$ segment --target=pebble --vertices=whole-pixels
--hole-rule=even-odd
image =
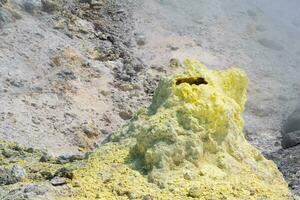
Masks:
[[[20,166],[16,165],[12,167],[12,169],[3,168],[1,169],[0,167],[0,185],[7,185],[16,183],[20,181],[26,176],[26,172],[24,168]]]
[[[62,177],[55,176],[52,180],[51,178],[51,181],[50,181],[53,186],[60,186],[66,184],[66,179]]]
[[[52,13],[57,10],[59,6],[57,4],[54,0],[41,0],[42,6],[42,10],[49,13]]]
[[[0,27],[1,27],[5,24],[10,23],[14,21],[14,16],[8,11],[7,10],[0,7]]]
[[[32,184],[32,185],[25,186],[24,191],[24,193],[30,193],[32,192],[38,195],[44,195],[47,191],[48,190],[37,185]]]
[[[84,126],[83,125],[82,130],[87,137],[90,138],[95,137],[99,135],[99,132],[96,130],[88,126]]]
[[[74,73],[73,71],[67,69],[63,69],[61,72],[57,73],[58,77],[64,80],[75,80],[77,78]]]
[[[111,173],[109,172],[104,172],[101,177],[103,182],[103,183],[107,183],[110,182],[110,181],[112,178],[113,177]]]
[[[149,194],[148,194],[144,196],[143,199],[144,200],[153,200],[154,198]]]
[[[51,158],[48,154],[43,154],[40,159],[39,161],[42,162],[48,162],[52,159]]]
[[[22,5],[21,5],[25,11],[32,14],[33,13],[35,12],[33,11],[40,9],[41,7],[41,1],[35,0],[23,0]]]
[[[86,158],[86,156],[84,155],[72,155],[69,160],[71,161],[69,162],[77,161],[78,160],[82,160]]]
[[[172,68],[176,68],[181,66],[181,64],[179,60],[175,58],[171,58],[173,59],[170,59],[170,67]]]
[[[146,43],[146,38],[144,36],[141,36],[137,37],[136,41],[139,46],[144,46]]]
[[[4,149],[2,152],[2,155],[6,158],[10,158],[14,156],[15,154],[16,156],[16,152],[12,150],[8,149]]]
[[[27,148],[25,151],[28,153],[34,153],[34,149],[31,147]]]
[[[73,179],[74,175],[73,170],[63,167],[64,168],[61,168],[56,171],[54,176],[62,177],[70,179]]]
[[[47,180],[49,180],[53,178],[53,176],[51,172],[47,171],[42,171],[40,174]]]
[[[172,51],[175,51],[179,49],[179,47],[171,45],[166,46]]]
[[[14,177],[19,181],[23,179],[26,175],[26,170],[22,167],[18,165],[14,165],[11,172]]]
[[[121,111],[120,113],[119,111],[119,116],[124,120],[128,120],[132,118],[132,113],[129,111],[125,112],[127,111]]]
[[[200,187],[196,186],[194,186],[190,188],[189,191],[188,195],[191,197],[196,198],[202,197],[201,196],[201,191]]]

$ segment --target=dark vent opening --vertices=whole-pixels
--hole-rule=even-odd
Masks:
[[[198,77],[188,77],[186,78],[180,78],[176,80],[176,85],[179,85],[183,83],[187,83],[191,85],[195,84],[196,85],[204,84],[208,84],[206,80],[204,78]]]

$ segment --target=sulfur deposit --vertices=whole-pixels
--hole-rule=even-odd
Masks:
[[[73,188],[74,195],[69,199],[164,199],[264,199],[287,199],[292,198],[286,183],[274,163],[268,160],[255,148],[246,141],[242,132],[244,123],[241,114],[246,100],[247,78],[244,72],[238,69],[232,68],[225,70],[209,70],[202,64],[188,59],[186,63],[187,69],[185,73],[161,81],[154,95],[152,103],[148,109],[141,109],[135,116],[128,125],[124,126],[121,131],[110,138],[108,142],[91,155],[83,168],[75,171],[74,178],[70,184]]]

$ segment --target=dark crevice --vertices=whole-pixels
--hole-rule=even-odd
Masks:
[[[188,77],[186,78],[178,78],[176,81],[176,85],[179,85],[183,83],[187,83],[191,85],[195,84],[196,85],[204,84],[208,84],[206,80],[204,78],[198,77]]]

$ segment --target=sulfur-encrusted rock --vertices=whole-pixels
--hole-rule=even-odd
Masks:
[[[74,172],[73,185],[78,184],[82,187],[76,188],[73,199],[92,199],[96,198],[105,199],[119,199],[126,198],[126,194],[133,192],[138,199],[142,199],[145,195],[149,195],[154,199],[188,199],[192,198],[203,199],[289,199],[291,195],[281,173],[273,162],[268,160],[255,148],[246,141],[242,131],[244,122],[241,116],[246,99],[247,81],[245,73],[238,69],[232,68],[225,70],[209,70],[203,65],[195,61],[186,61],[187,69],[185,73],[161,81],[154,95],[152,103],[148,109],[141,109],[123,129],[112,137],[108,143],[102,146],[93,154],[89,158],[84,168]],[[110,181],[103,181],[104,174],[110,174]],[[122,188],[122,192],[114,192],[117,188]]]

